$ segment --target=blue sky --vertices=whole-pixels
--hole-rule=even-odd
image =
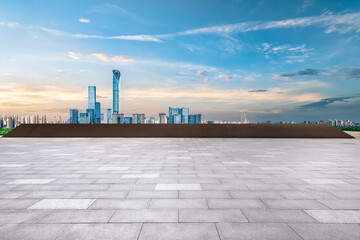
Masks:
[[[250,121],[292,121],[338,119],[360,120],[360,1],[313,0],[271,1],[230,0],[188,1],[143,0],[121,1],[0,1],[0,113],[5,113],[61,115],[66,119],[70,108],[85,109],[87,104],[87,86],[96,85],[103,112],[112,106],[112,69],[119,69],[122,74],[121,109],[127,114],[141,112],[154,117],[160,112],[167,112],[168,106],[189,106],[192,113],[203,113],[205,120],[239,120],[242,111],[246,111]]]

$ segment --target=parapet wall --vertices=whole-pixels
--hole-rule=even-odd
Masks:
[[[190,138],[353,138],[353,137],[338,129],[330,125],[322,124],[229,124],[25,124],[18,127],[7,134],[3,137],[167,137]]]

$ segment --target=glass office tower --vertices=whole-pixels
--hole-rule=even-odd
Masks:
[[[76,109],[70,109],[70,124],[77,124],[79,123],[78,116],[78,110]],[[46,124],[46,119],[45,122]]]
[[[189,108],[180,108],[179,110],[179,114],[181,114],[181,123],[186,124],[188,123],[189,112]]]
[[[94,109],[95,111],[96,99],[96,86],[89,86],[88,89],[88,109]]]
[[[120,102],[119,104],[120,95],[119,97],[120,91],[120,79],[121,75],[119,70],[113,70],[113,113],[120,113]]]
[[[96,102],[95,105],[95,118],[94,123],[100,124],[101,122],[101,106],[100,102]]]
[[[112,118],[112,109],[107,109],[107,123],[109,124]]]
[[[175,114],[179,114],[179,108],[169,107],[169,119],[168,123],[170,124],[174,124],[174,116]]]
[[[86,109],[86,112],[89,118],[89,122],[86,123],[92,123],[90,124],[94,123],[95,116],[94,118],[95,114],[95,113],[94,109]]]
[[[167,119],[165,118],[167,118],[165,113],[159,113],[159,122],[160,124],[164,124],[168,121],[166,121]]]

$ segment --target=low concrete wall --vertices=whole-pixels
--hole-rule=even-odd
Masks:
[[[303,124],[128,124],[38,124],[25,124],[18,127],[3,137],[168,137],[203,138],[353,138],[353,137],[334,127],[329,125]]]

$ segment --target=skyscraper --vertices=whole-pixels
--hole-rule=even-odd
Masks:
[[[181,114],[181,123],[186,124],[188,123],[189,109],[190,108],[179,108],[179,114]]]
[[[94,109],[95,111],[96,103],[96,86],[89,86],[88,89],[88,109]]]
[[[95,116],[94,118],[95,114],[95,113],[94,109],[86,109],[86,112],[88,116],[89,120],[90,121],[86,123],[94,123]]]
[[[95,105],[95,118],[94,123],[100,124],[101,122],[101,106],[100,102],[96,102]]]
[[[113,70],[113,113],[120,113],[119,92],[120,94],[120,77],[121,75],[119,70]]]
[[[77,124],[79,123],[78,116],[78,110],[76,109],[70,109],[70,124]]]
[[[164,113],[159,113],[159,123],[161,124],[165,124],[166,122],[166,114]]]
[[[112,118],[112,109],[107,109],[107,123],[109,124]]]
[[[168,123],[173,124],[174,122],[174,116],[175,114],[179,114],[179,108],[169,107],[169,119]]]

